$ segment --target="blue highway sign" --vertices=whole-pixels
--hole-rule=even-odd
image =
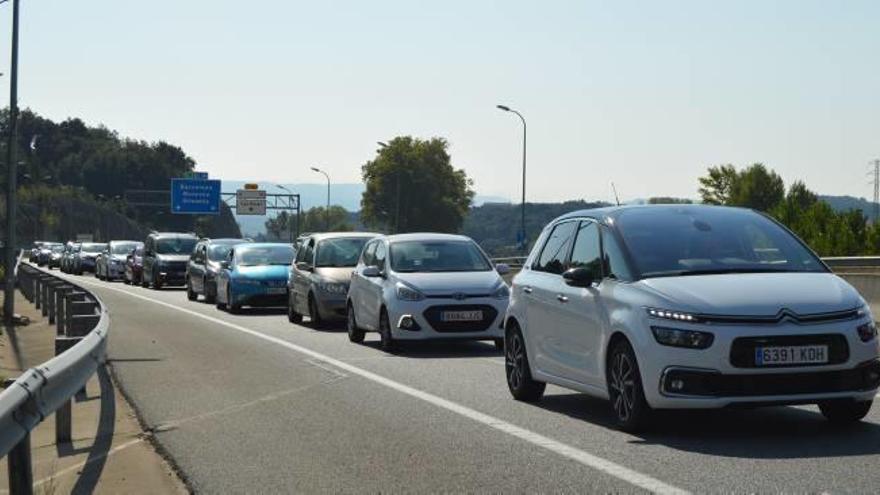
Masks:
[[[221,180],[209,180],[176,178],[171,180],[171,211],[175,214],[220,214]]]

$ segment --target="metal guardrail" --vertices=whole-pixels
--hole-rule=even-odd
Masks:
[[[70,442],[71,438],[72,397],[83,388],[106,358],[106,346],[110,323],[108,310],[95,295],[79,286],[29,264],[21,263],[16,281],[22,293],[57,327],[54,358],[25,372],[0,393],[0,456],[8,455],[10,494],[32,494],[32,474],[30,458],[30,432],[49,415],[56,414],[56,443]]]

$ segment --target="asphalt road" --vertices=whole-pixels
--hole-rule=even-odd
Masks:
[[[722,492],[814,492],[877,493],[880,479],[880,406],[876,406],[865,423],[841,429],[826,423],[815,407],[784,407],[755,410],[662,413],[651,433],[631,435],[613,429],[607,403],[552,386],[541,403],[533,405],[512,401],[505,386],[503,356],[488,343],[412,344],[393,356],[377,350],[377,335],[369,334],[365,345],[350,344],[343,328],[319,331],[288,323],[283,311],[249,311],[233,316],[204,303],[187,301],[183,290],[156,291],[76,277],[102,298],[112,311],[109,357],[119,382],[169,457],[195,491],[210,493],[275,492]]]

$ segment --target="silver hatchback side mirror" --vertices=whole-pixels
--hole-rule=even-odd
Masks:
[[[504,275],[510,273],[511,269],[510,266],[504,263],[500,263],[496,265],[496,270],[500,275]]]

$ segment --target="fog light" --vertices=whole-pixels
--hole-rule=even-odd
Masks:
[[[714,336],[712,333],[697,331],[652,326],[651,329],[656,341],[662,345],[687,348],[700,349],[705,349],[711,346],[714,340]]]
[[[672,380],[670,384],[670,389],[676,391],[680,391],[684,389],[684,384],[683,380],[677,380]]]
[[[860,339],[864,342],[868,342],[876,337],[878,333],[877,328],[874,322],[870,322],[861,325],[857,328]]]
[[[416,331],[421,329],[418,324],[415,320],[411,315],[403,315],[399,321],[398,327],[405,330]]]

